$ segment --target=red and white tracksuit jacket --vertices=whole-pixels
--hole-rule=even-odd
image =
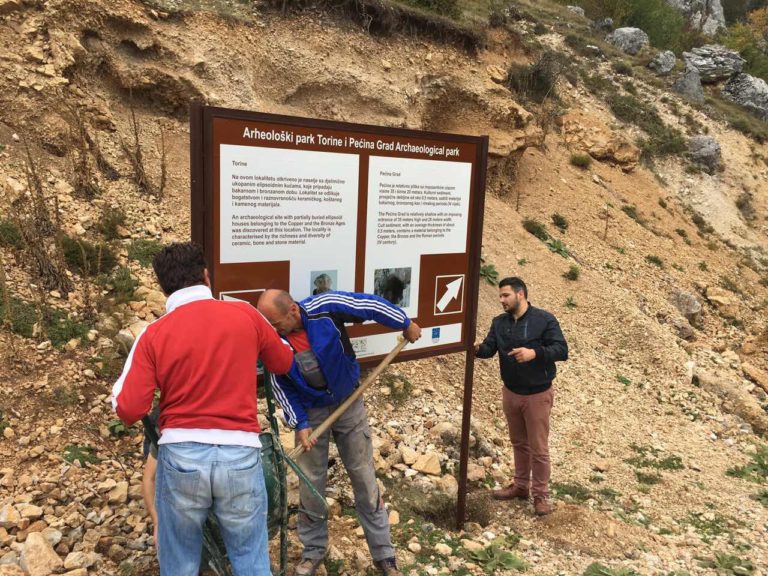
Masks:
[[[210,444],[221,444],[259,447],[256,391],[257,361],[261,360],[270,372],[281,374],[290,371],[294,354],[263,316],[248,303],[214,300],[208,286],[197,285],[176,291],[168,297],[165,315],[145,328],[138,337],[128,357],[121,375],[113,387],[113,407],[121,420],[130,425],[151,411],[155,390],[160,389],[160,414],[161,444],[191,441]]]

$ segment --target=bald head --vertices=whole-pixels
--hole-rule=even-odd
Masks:
[[[267,289],[259,299],[257,306],[258,309],[279,333],[284,335],[302,328],[300,311],[298,306],[287,291],[275,289]]]

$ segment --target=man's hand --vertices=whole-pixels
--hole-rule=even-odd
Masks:
[[[156,550],[159,550],[158,525],[156,521],[154,524],[153,537],[154,547],[155,545]]]
[[[523,363],[528,362],[536,358],[536,354],[535,350],[528,348],[513,348],[507,355],[513,357],[519,363]]]
[[[307,453],[314,447],[317,442],[317,438],[310,441],[310,436],[312,432],[312,428],[307,428],[300,430],[295,431],[295,446],[301,445]]]
[[[482,344],[482,340],[479,340],[475,342],[474,347],[474,353],[476,356],[479,351],[480,345]]]
[[[404,338],[409,342],[412,343],[416,342],[421,336],[422,330],[416,323],[412,321],[403,333]]]

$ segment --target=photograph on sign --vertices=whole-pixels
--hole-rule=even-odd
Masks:
[[[374,294],[382,297],[392,303],[406,309],[410,306],[411,274],[412,268],[388,268],[378,269],[374,271]]]
[[[314,271],[310,273],[310,278],[311,284],[310,289],[313,296],[329,291],[342,289],[337,283],[338,274],[338,270],[327,270],[323,271]]]

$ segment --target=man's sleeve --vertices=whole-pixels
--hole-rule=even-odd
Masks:
[[[145,329],[138,336],[124,366],[123,372],[113,386],[112,395],[112,405],[118,416],[125,424],[130,426],[151,411],[154,394],[157,384],[156,371]]]
[[[259,358],[270,373],[285,374],[290,371],[293,361],[293,352],[290,346],[284,341],[280,337],[276,331],[269,323],[262,314],[251,307],[258,334],[259,342]]]
[[[288,425],[296,430],[301,430],[310,427],[309,418],[300,400],[300,396],[293,383],[288,377],[271,374],[272,387],[276,398],[283,410]]]
[[[324,293],[306,300],[301,303],[309,314],[328,313],[346,322],[362,322],[371,320],[391,328],[405,330],[412,322],[401,308],[378,296],[370,294],[334,291]]]
[[[548,362],[563,361],[568,360],[568,346],[558,321],[554,316],[550,314],[547,319],[547,323],[544,331],[542,335],[542,346],[534,348],[537,358],[541,358]]]
[[[492,324],[487,335],[484,340],[480,345],[476,354],[476,357],[481,358],[491,358],[497,353],[498,349],[494,328]]]

